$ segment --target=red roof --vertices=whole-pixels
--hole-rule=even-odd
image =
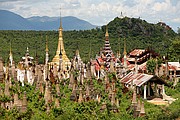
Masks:
[[[105,61],[101,58],[98,58],[98,62],[102,63],[103,62]]]
[[[168,65],[168,69],[171,70],[176,70],[176,66],[170,65]]]
[[[139,56],[140,55],[144,52],[146,51],[142,49],[135,49],[129,53],[130,55],[135,56]]]
[[[168,69],[172,71],[177,70],[177,67],[170,64],[168,64]],[[163,69],[165,69],[165,63],[163,66]]]
[[[95,71],[100,70],[100,66],[96,60],[94,60],[91,62],[94,66],[95,64],[95,70],[97,70]]]
[[[101,69],[99,68],[101,68],[99,64],[97,64],[95,66],[95,70],[97,71]]]
[[[96,60],[92,60],[91,63],[93,65],[95,65],[97,61]]]
[[[130,72],[130,73],[126,75],[126,76],[121,79],[121,83],[128,84],[132,85],[131,84],[135,85],[139,87],[148,81],[152,78],[153,78],[153,75],[151,75],[139,73],[136,74],[132,72]]]
[[[133,70],[135,66],[135,64],[129,64],[128,67],[129,70]]]

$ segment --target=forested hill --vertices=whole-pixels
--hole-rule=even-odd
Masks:
[[[154,49],[162,55],[169,54],[169,59],[173,61],[180,59],[180,40],[177,34],[168,26],[164,23],[152,24],[148,23],[144,20],[137,18],[131,18],[126,17],[122,18],[116,18],[110,22],[109,21],[108,27],[111,47],[115,55],[119,47],[122,55],[123,51],[123,42],[125,37],[127,44],[127,52],[128,52],[136,48],[140,48],[144,49],[150,47]],[[2,56],[4,60],[7,60],[9,53],[10,40],[12,43],[12,48],[13,56],[16,62],[20,60],[22,56],[24,56],[27,46],[29,47],[30,55],[34,57],[37,50],[38,57],[40,63],[44,63],[45,55],[45,44],[46,34],[49,42],[49,46],[50,62],[55,54],[57,48],[58,38],[58,31],[0,31],[0,56]],[[101,26],[103,27],[90,30],[70,31],[64,31],[63,36],[65,48],[67,54],[70,59],[72,58],[76,49],[79,48],[81,58],[85,61],[89,61],[89,57],[94,57],[104,45],[105,31],[105,26]]]
[[[139,18],[127,18],[129,17],[120,18],[116,17],[115,19],[108,24],[109,28],[109,32],[112,33],[112,37],[139,37],[137,36],[144,37],[154,37],[152,38],[159,37],[167,36],[172,37],[176,35],[176,34],[169,26],[162,22],[156,23],[158,24],[153,24],[146,22],[146,21]]]

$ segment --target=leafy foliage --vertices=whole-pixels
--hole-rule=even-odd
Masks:
[[[148,72],[152,74],[154,74],[154,71],[157,63],[155,59],[152,59],[148,60],[147,64],[146,64]]]
[[[103,111],[100,110],[101,106],[104,101],[101,101],[99,104],[97,101],[93,101],[78,103],[71,101],[70,100],[71,90],[68,89],[68,84],[62,84],[65,82],[63,81],[59,85],[61,93],[61,96],[57,97],[60,101],[60,108],[55,108],[53,103],[50,104],[52,109],[51,109],[49,113],[46,112],[46,108],[44,98],[43,100],[43,95],[36,90],[35,86],[33,86],[26,84],[23,88],[20,83],[16,83],[16,87],[20,90],[16,91],[20,94],[21,94],[25,91],[26,91],[28,104],[27,112],[23,113],[19,112],[16,108],[9,110],[2,109],[0,106],[0,119],[26,119],[37,120],[44,119],[42,120],[66,119],[70,119],[79,120],[77,119],[88,120],[103,119],[107,120],[112,119],[112,120],[121,119],[121,120],[128,119],[134,119],[132,111],[129,109],[131,105],[132,92],[130,91],[126,93],[122,93],[123,87],[120,83],[118,79],[116,82],[116,91],[118,91],[116,97],[119,99],[120,103],[118,109],[119,113],[113,113],[110,109],[111,105],[109,99],[105,99],[108,108]],[[179,82],[175,88],[166,87],[165,85],[165,90],[167,95],[171,95],[174,98],[178,98],[177,100],[168,106],[159,106],[151,104],[145,101],[145,105],[146,117],[139,118],[135,118],[139,120],[144,119],[156,119],[160,120],[165,119],[170,119],[168,120],[179,118],[180,116],[179,111],[180,113],[179,103],[180,105],[180,84]],[[95,89],[100,92],[102,93],[102,99],[107,98],[109,97],[106,93],[105,95],[104,89],[101,84],[97,80],[93,80]],[[109,77],[109,78],[113,78],[113,74],[112,73]],[[0,83],[0,86],[4,86],[4,84]],[[22,99],[22,96],[20,95],[19,99]],[[53,96],[55,96],[55,93],[52,93]]]

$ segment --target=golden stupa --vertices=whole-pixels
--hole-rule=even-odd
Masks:
[[[62,61],[61,66],[63,70],[67,70],[67,66],[69,69],[71,65],[71,63],[66,54],[64,47],[63,40],[63,36],[62,32],[63,30],[62,25],[62,21],[60,16],[60,20],[59,35],[58,45],[57,49],[56,54],[53,59],[51,63],[51,64],[55,65],[55,63],[58,67],[59,66],[60,60],[60,56],[59,55],[61,51],[62,54]]]

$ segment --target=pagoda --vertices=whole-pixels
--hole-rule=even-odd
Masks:
[[[103,60],[104,62],[105,60],[105,67],[109,69],[110,67],[110,63],[112,59],[114,62],[115,57],[112,50],[111,49],[109,39],[108,26],[106,25],[105,41],[105,42],[102,53],[104,54],[101,56]]]
[[[66,70],[68,65],[68,69],[70,67],[71,63],[66,54],[64,47],[63,41],[63,37],[62,30],[63,32],[62,23],[61,17],[60,15],[60,20],[59,35],[58,45],[57,49],[56,54],[53,59],[51,63],[51,64],[55,65],[55,63],[58,67],[59,66],[60,60],[60,52],[62,55],[62,61],[61,66],[63,70]]]
[[[96,55],[96,56],[95,60],[91,60],[91,64],[93,72],[91,73],[95,74],[95,77],[96,75],[98,79],[101,75],[102,78],[104,76],[99,74],[103,74],[104,70],[109,71],[107,72],[112,72],[111,70],[113,70],[115,66],[115,61],[116,63],[117,59],[114,54],[111,48],[109,40],[108,26],[106,25],[105,41],[104,44],[103,49],[101,49],[99,55]],[[110,70],[111,67],[112,69]]]

